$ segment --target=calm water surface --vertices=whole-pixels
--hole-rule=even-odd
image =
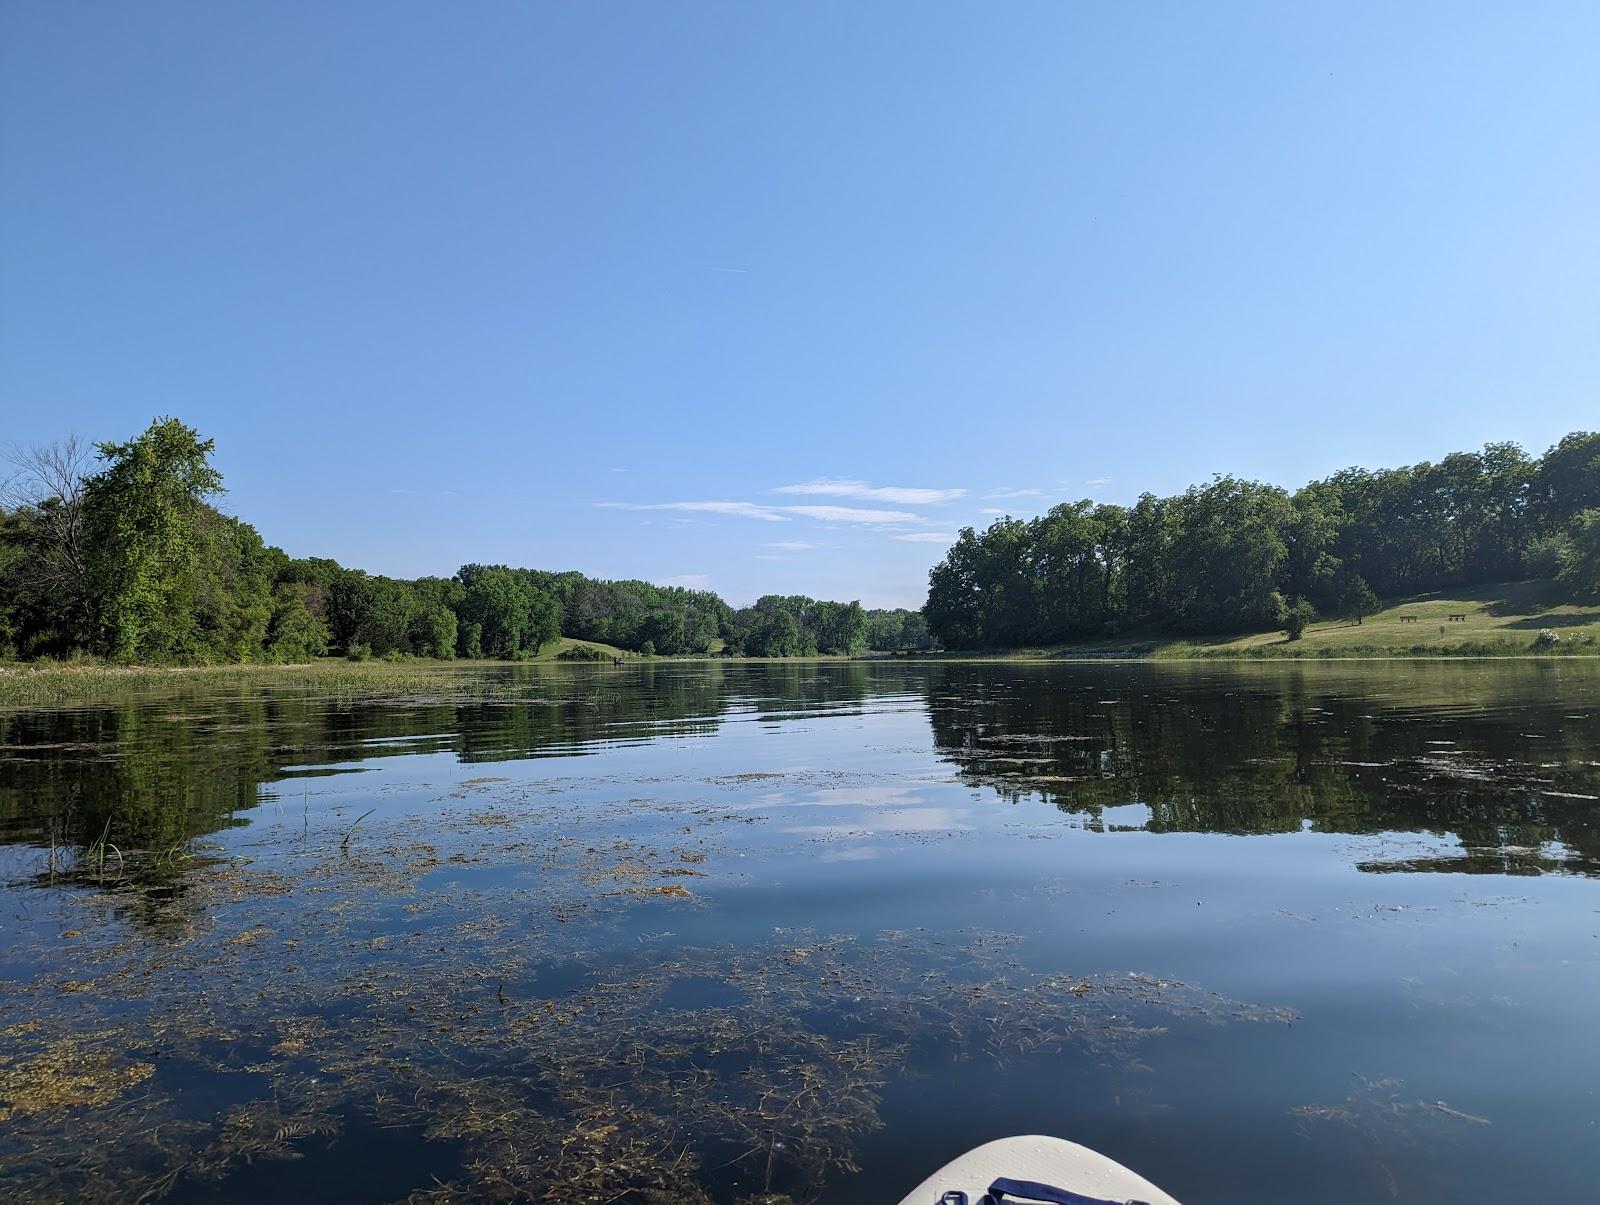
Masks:
[[[939,1162],[995,1135],[1045,1131],[1088,1143],[1137,1168],[1186,1202],[1593,1200],[1600,1135],[1600,668],[1575,662],[1270,667],[876,664],[677,665],[460,670],[424,696],[352,700],[252,684],[216,694],[184,689],[87,709],[0,712],[0,1183],[9,1197],[216,1200],[894,1201]]]

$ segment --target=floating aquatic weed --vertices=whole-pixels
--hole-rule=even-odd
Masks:
[[[124,1037],[161,1051],[161,1057],[220,1076],[266,1075],[260,1095],[274,1104],[244,1107],[199,1130],[172,1096],[152,1092],[139,1118],[157,1129],[175,1123],[163,1148],[128,1132],[125,1114],[84,1115],[74,1131],[36,1130],[2,1147],[27,1196],[49,1197],[87,1190],[119,1163],[149,1168],[146,1188],[172,1184],[173,1166],[213,1179],[256,1159],[290,1157],[305,1137],[331,1135],[337,1118],[357,1115],[461,1145],[468,1154],[459,1175],[423,1194],[429,1199],[709,1200],[707,1184],[733,1173],[750,1189],[814,1201],[834,1176],[853,1170],[856,1141],[877,1125],[880,1088],[917,1047],[1004,1062],[1074,1043],[1101,1059],[1126,1058],[1135,1045],[1173,1018],[1269,1020],[1286,1014],[1241,1006],[1176,982],[1145,976],[1024,976],[1010,960],[1011,935],[975,932],[958,941],[896,931],[868,941],[791,930],[751,949],[678,949],[665,959],[638,947],[607,960],[601,979],[560,997],[531,994],[518,984],[531,960],[560,952],[494,918],[455,927],[449,943],[370,951],[360,971],[338,973],[352,926],[329,915],[296,952],[308,973],[285,976],[270,941],[235,942],[216,932],[190,942],[143,998],[148,1012]],[[686,981],[727,983],[737,989],[737,1003],[710,1008],[671,1007],[667,989]],[[93,1145],[66,1171],[44,1157],[59,1144]],[[125,993],[128,968],[111,968],[113,991]],[[196,974],[217,985],[200,995],[185,989]],[[64,1014],[43,1028],[71,1026]]]
[[[1344,1101],[1333,1104],[1315,1104],[1295,1107],[1288,1112],[1303,1124],[1311,1123],[1320,1134],[1329,1124],[1343,1131],[1358,1145],[1363,1159],[1380,1172],[1389,1195],[1398,1198],[1435,1196],[1431,1186],[1410,1186],[1403,1182],[1404,1172],[1398,1173],[1382,1153],[1399,1147],[1459,1143],[1470,1128],[1491,1125],[1489,1119],[1452,1106],[1441,1100],[1426,1100],[1401,1094],[1402,1081],[1392,1078],[1370,1079],[1356,1074],[1356,1083]]]
[[[154,1070],[151,1063],[129,1060],[116,1049],[117,1034],[108,1032],[80,1037],[65,1037],[34,1046],[33,1051],[0,1055],[0,1121],[9,1121],[22,1115],[63,1113],[73,1108],[104,1106],[147,1079]],[[11,1025],[4,1033],[12,1039],[39,1031]]]
[[[265,862],[188,863],[181,895],[167,901],[162,940],[100,919],[76,927],[105,936],[72,946],[71,981],[85,986],[68,1008],[58,992],[68,967],[54,941],[53,972],[20,988],[39,1029],[4,1039],[8,1068],[54,1047],[94,1055],[104,1091],[65,1116],[38,1110],[0,1136],[10,1187],[22,1199],[159,1195],[189,1181],[222,1182],[251,1162],[292,1158],[358,1124],[414,1131],[460,1160],[417,1200],[553,1199],[568,1202],[814,1201],[854,1168],[860,1138],[878,1126],[883,1085],[929,1058],[986,1059],[1001,1067],[1072,1047],[1105,1066],[1130,1067],[1140,1046],[1175,1022],[1278,1021],[1290,1014],[1242,1005],[1177,982],[1144,975],[1035,974],[1017,962],[1013,933],[892,931],[868,938],[790,929],[739,947],[642,942],[629,926],[642,908],[691,898],[686,878],[715,895],[721,846],[702,837],[692,849],[606,830],[636,822],[633,804],[576,809],[505,790],[491,801],[496,824],[435,823],[421,841],[400,817],[365,825],[359,848],[344,849],[340,832],[266,834],[250,851]],[[532,870],[485,893],[449,875],[485,864]],[[723,810],[657,799],[653,810],[694,818],[702,835]],[[220,1110],[189,1106],[193,1082],[231,1102]],[[105,892],[69,896],[88,909],[114,908]]]
[[[309,1110],[286,1108],[282,1102],[261,1100],[234,1107],[225,1114],[212,1140],[198,1150],[183,1174],[199,1179],[222,1179],[239,1166],[269,1160],[287,1161],[302,1158],[305,1139],[320,1138],[331,1139],[340,1133],[342,1125],[338,1117]]]
[[[678,884],[666,884],[641,887],[629,887],[623,894],[638,896],[648,896],[683,899],[694,898],[689,890]]]

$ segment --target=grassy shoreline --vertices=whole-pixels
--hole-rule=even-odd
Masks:
[[[549,654],[525,661],[410,658],[396,661],[354,661],[333,657],[300,663],[238,663],[214,665],[164,665],[112,663],[90,660],[0,663],[0,708],[62,707],[108,702],[169,689],[226,690],[259,684],[341,698],[370,697],[491,695],[525,693],[528,683],[513,673],[519,668],[564,666],[577,670],[613,670],[609,661],[563,661]],[[644,658],[631,652],[623,655],[628,667],[687,662],[727,663],[717,655]],[[841,656],[775,659],[744,658],[740,661],[789,663],[848,660]],[[503,687],[486,683],[482,672],[471,674],[462,671],[500,671],[506,679]]]
[[[249,663],[191,666],[129,665],[85,661],[0,665],[0,707],[61,706],[103,702],[165,688],[221,689],[259,683],[325,692],[334,695],[397,695],[447,689],[451,669],[479,665],[507,666],[508,662],[448,662],[444,661],[356,662],[332,658],[309,663]]]
[[[1578,604],[1562,597],[1548,581],[1526,581],[1414,596],[1392,601],[1363,621],[1325,620],[1310,624],[1299,641],[1291,641],[1279,630],[1183,639],[1153,632],[1034,648],[985,650],[945,654],[942,659],[1113,660],[1350,660],[1452,658],[1600,657],[1600,604]],[[1541,643],[1541,632],[1553,636]]]
[[[0,665],[0,708],[63,707],[109,702],[171,687],[216,690],[259,684],[281,689],[300,689],[338,698],[481,695],[487,693],[482,678],[461,673],[470,669],[509,670],[528,663],[460,660],[356,663],[332,659],[309,663],[164,666],[72,663]],[[1242,651],[1171,644],[1147,650],[1133,647],[1093,650],[1072,646],[1044,649],[991,650],[897,656],[764,658],[671,657],[636,664],[712,663],[717,664],[922,664],[1166,662],[1311,663],[1366,661],[1577,660],[1600,658],[1600,645],[1540,651],[1510,645],[1481,652],[1476,646],[1382,650],[1358,647],[1333,650],[1311,646],[1281,652],[1274,644]]]
[[[1439,660],[1448,661],[1495,660],[1575,660],[1600,658],[1600,644],[1539,649],[1509,641],[1498,644],[1462,644],[1445,647],[1425,645],[1401,646],[1361,645],[1338,648],[1276,641],[1244,649],[1177,642],[1124,645],[1065,645],[1033,648],[974,650],[910,655],[896,661],[953,663],[1032,662],[1084,663],[1229,661],[1234,662],[1291,662]]]
[[[1301,640],[1291,642],[1280,632],[1260,632],[1185,641],[1150,635],[1031,648],[969,650],[933,653],[871,653],[855,660],[877,663],[1035,661],[1197,661],[1304,662],[1431,659],[1600,658],[1600,604],[1575,604],[1552,595],[1550,583],[1524,582],[1400,599],[1359,623],[1326,620],[1309,625]],[[463,668],[509,670],[521,665],[586,664],[560,660],[558,654],[575,645],[586,645],[633,665],[725,660],[718,655],[653,658],[564,637],[541,648],[538,657],[523,662],[406,660],[357,662],[333,658],[298,664],[253,663],[201,666],[124,665],[90,661],[0,664],[0,707],[61,706],[105,701],[162,688],[226,689],[256,682],[344,697],[484,693],[484,679],[462,674]],[[841,655],[804,658],[741,658],[737,661],[788,664],[846,661]],[[1539,643],[1541,631],[1555,634],[1554,642]]]

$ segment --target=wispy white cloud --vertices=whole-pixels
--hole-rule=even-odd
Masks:
[[[984,498],[991,499],[1025,498],[1042,496],[1044,491],[1034,488],[1006,488],[992,491],[986,494]]]
[[[795,505],[777,508],[788,514],[794,514],[834,523],[854,523],[874,525],[915,522],[920,522],[920,516],[906,511],[855,508],[830,505]]]
[[[824,478],[778,487],[773,492],[781,494],[855,498],[909,505],[926,505],[951,501],[966,496],[966,489],[947,489],[916,487],[886,486],[876,487],[862,480],[834,478]]]
[[[892,536],[895,540],[907,542],[948,544],[953,543],[957,538],[954,533],[930,532],[917,532]]]
[[[1103,476],[1089,479],[1085,481],[1085,485],[1094,486],[1104,485],[1110,483],[1112,478]]]
[[[708,501],[678,501],[658,503],[636,503],[605,501],[593,503],[596,507],[632,511],[672,511],[719,514],[772,522],[782,522],[796,516],[814,519],[827,523],[878,525],[923,522],[921,516],[908,511],[846,507],[831,505],[796,505],[770,506],[743,501],[712,500]]]
[[[765,543],[763,547],[787,551],[802,551],[818,549],[824,546],[811,541],[801,540],[785,540]]]
[[[1000,516],[1007,512],[1001,508],[982,508],[980,513],[993,516]]]
[[[665,578],[661,584],[669,586],[677,586],[697,590],[711,590],[711,580],[709,576],[704,574],[684,574]]]
[[[651,511],[662,510],[725,514],[772,522],[785,522],[785,517],[774,509],[743,501],[714,501],[684,501],[657,503],[596,502],[596,507],[634,511]]]

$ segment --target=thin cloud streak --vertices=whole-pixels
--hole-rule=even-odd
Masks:
[[[1043,490],[1032,488],[1006,488],[992,491],[983,496],[988,499],[1026,498],[1042,496]]]
[[[787,521],[785,516],[773,509],[742,501],[682,501],[674,502],[646,504],[617,502],[598,502],[593,505],[602,508],[635,511],[682,511],[731,515],[771,522]]]
[[[765,506],[745,501],[712,500],[708,501],[680,501],[657,503],[595,502],[595,507],[632,511],[674,511],[719,514],[770,522],[785,522],[795,515],[830,523],[849,523],[871,525],[884,525],[923,522],[922,517],[912,512],[822,505]]]
[[[852,479],[823,478],[807,482],[776,487],[772,492],[780,494],[856,498],[910,505],[922,505],[943,503],[964,497],[968,492],[964,489],[944,489],[920,487],[887,486],[875,487],[864,481]]]
[[[921,517],[911,512],[855,508],[827,505],[796,505],[779,508],[787,513],[800,515],[828,522],[877,524],[913,523],[922,521]]]
[[[928,532],[917,532],[908,534],[894,535],[893,539],[905,542],[950,544],[954,542],[957,537],[954,533]]]

